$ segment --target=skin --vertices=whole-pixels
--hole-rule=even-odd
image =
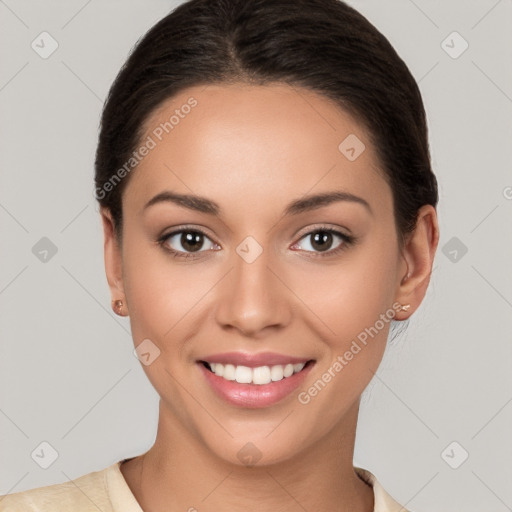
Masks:
[[[147,134],[193,96],[199,104],[145,157],[131,176],[123,195],[123,242],[116,240],[109,211],[102,208],[106,273],[113,300],[123,299],[123,315],[129,315],[135,346],[148,337],[160,350],[160,356],[143,369],[160,397],[158,432],[152,448],[121,466],[122,474],[144,511],[228,511],[257,510],[373,512],[373,490],[354,473],[353,455],[360,396],[378,368],[386,345],[389,323],[305,406],[298,401],[298,393],[311,387],[348,348],[357,335],[372,325],[396,302],[412,305],[409,310],[396,313],[395,320],[405,320],[420,306],[428,286],[439,235],[435,208],[426,204],[419,212],[416,228],[401,252],[398,245],[391,191],[379,169],[379,162],[363,126],[317,93],[284,85],[221,84],[190,88],[162,104],[145,123]],[[274,352],[316,360],[301,388],[275,405],[257,410],[225,403],[209,386],[195,361],[207,355],[227,351]],[[202,249],[189,259],[174,258],[155,240],[184,223],[188,229],[201,226],[207,233]],[[343,190],[367,200],[374,214],[357,202],[339,201],[296,215],[282,216],[286,205],[304,195]],[[221,217],[162,202],[143,210],[150,198],[165,190],[205,197],[218,203],[222,210]],[[310,234],[326,226],[358,238],[335,256],[331,252],[345,242],[335,235],[326,253],[316,247]],[[264,249],[261,255],[250,265],[236,253],[236,247],[249,235]],[[355,134],[367,147],[352,163],[337,148],[349,134]],[[250,441],[262,455],[256,465],[248,468],[236,455]],[[186,253],[178,236],[167,240],[167,246]]]

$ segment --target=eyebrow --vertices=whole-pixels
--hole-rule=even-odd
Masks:
[[[306,196],[293,201],[285,208],[284,215],[295,215],[314,210],[333,203],[342,201],[351,202],[363,205],[373,216],[373,210],[366,200],[353,194],[343,191],[335,191]],[[188,194],[181,194],[169,191],[163,191],[155,196],[144,205],[144,210],[155,204],[169,202],[199,212],[217,216],[220,216],[222,211],[220,206],[215,202],[204,197]]]

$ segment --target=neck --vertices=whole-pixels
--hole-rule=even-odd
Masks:
[[[188,430],[172,418],[161,402],[157,438],[150,450],[122,465],[120,470],[144,512],[207,511],[224,512],[238,512],[254,509],[254,504],[258,503],[258,510],[290,512],[300,510],[314,510],[320,512],[370,512],[374,509],[373,490],[357,476],[353,467],[353,453],[359,403],[355,404],[338,426],[314,444],[299,452],[288,460],[266,465],[245,466],[230,463],[215,456]]]

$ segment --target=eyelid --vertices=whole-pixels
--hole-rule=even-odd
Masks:
[[[213,243],[216,244],[209,235],[205,232],[199,229],[180,229],[172,231],[164,236],[166,237],[164,238],[170,238],[176,235],[184,233],[198,233],[202,235]]]
[[[351,232],[348,228],[343,228],[339,226],[335,225],[327,224],[321,224],[310,226],[299,231],[295,236],[298,240],[302,238],[307,235],[321,231],[335,232],[348,238],[354,237]]]

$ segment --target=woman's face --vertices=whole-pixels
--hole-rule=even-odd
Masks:
[[[359,398],[381,361],[402,278],[407,272],[407,264],[398,249],[391,190],[380,173],[377,156],[363,127],[324,98],[308,91],[285,86],[211,85],[191,88],[164,103],[147,121],[143,142],[148,148],[123,193],[123,239],[121,252],[107,233],[107,272],[115,298],[125,298],[135,345],[140,347],[142,367],[161,398],[161,410],[170,431],[181,432],[226,461],[243,464],[245,454],[268,462],[288,459],[340,427],[357,409]],[[302,370],[288,377],[287,363],[309,362]],[[216,376],[202,362],[222,363]],[[247,368],[226,368],[229,363]],[[331,199],[314,199],[327,194]]]

